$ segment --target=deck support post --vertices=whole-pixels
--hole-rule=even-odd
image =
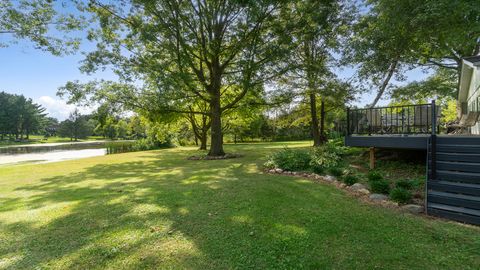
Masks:
[[[369,151],[370,161],[370,169],[374,169],[375,167],[375,147],[370,147],[370,153]]]

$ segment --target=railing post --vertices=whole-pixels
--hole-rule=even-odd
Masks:
[[[436,107],[435,100],[432,100],[432,104],[431,106],[432,112],[431,114],[432,118],[432,122],[431,143],[431,170],[431,175],[430,179],[435,181],[436,177],[436,117]]]
[[[432,100],[431,111],[432,109],[431,117],[432,117],[431,121],[432,127],[432,135],[436,135],[436,125],[437,127],[436,120],[437,119],[436,112],[436,105],[435,100]]]
[[[349,136],[350,134],[350,109],[351,108],[347,107],[347,118],[346,123],[347,121],[346,130],[346,135]]]

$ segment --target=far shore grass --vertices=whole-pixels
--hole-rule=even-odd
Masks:
[[[199,151],[192,147],[120,154],[38,165],[18,165],[0,168],[0,269],[478,269],[480,262],[480,228],[403,213],[390,209],[365,204],[332,186],[289,176],[263,174],[262,167],[266,155],[284,147],[308,147],[310,142],[231,144],[226,146],[226,152],[242,154],[241,158],[225,160],[187,160],[188,156],[199,155]]]
[[[37,144],[52,143],[73,142],[70,138],[58,137],[57,136],[53,137],[44,138],[44,136],[40,135],[30,135],[28,140],[24,139],[25,140],[18,141],[6,140],[0,141],[0,147],[7,146],[25,145],[30,144]],[[106,139],[100,136],[91,136],[85,139],[80,139],[76,142],[102,140]]]

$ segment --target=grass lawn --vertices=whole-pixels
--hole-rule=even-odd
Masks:
[[[480,265],[480,229],[449,222],[418,217],[362,203],[331,186],[287,176],[261,174],[261,167],[266,153],[282,148],[285,143],[258,143],[227,146],[226,151],[244,153],[245,157],[228,160],[204,161],[185,160],[189,156],[199,153],[192,148],[182,148],[121,154],[40,165],[20,165],[0,168],[0,268],[79,269],[322,269],[478,269]],[[292,146],[305,146],[309,143],[288,143]]]
[[[18,145],[33,144],[50,143],[71,142],[70,138],[56,137],[50,137],[44,140],[44,136],[40,135],[30,135],[30,139],[29,140],[19,141],[18,142],[5,140],[6,141],[0,141],[0,147],[5,146]],[[104,140],[104,138],[100,136],[91,136],[86,139],[78,140],[79,141],[87,141]]]

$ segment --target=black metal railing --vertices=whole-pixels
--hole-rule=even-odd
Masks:
[[[440,116],[440,107],[435,106],[435,101],[429,104],[407,105],[356,109],[347,109],[347,135],[357,134],[358,135],[396,134],[434,134],[439,130],[438,120]]]

